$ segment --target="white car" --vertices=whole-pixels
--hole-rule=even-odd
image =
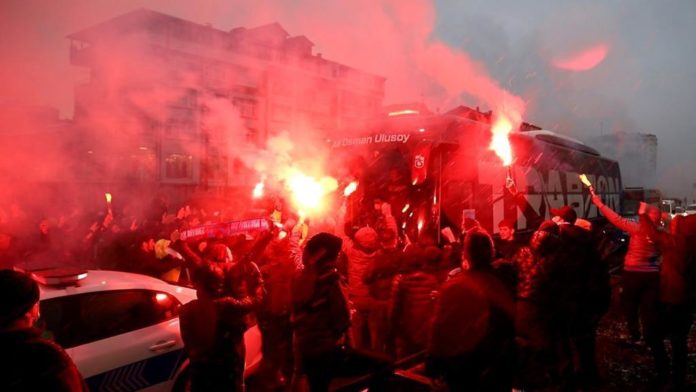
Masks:
[[[690,204],[686,206],[685,211],[685,215],[691,215],[696,214],[696,204]]]
[[[53,339],[62,346],[73,360],[92,391],[133,391],[137,390],[166,391],[181,389],[186,383],[188,361],[184,352],[179,327],[178,310],[180,306],[196,298],[194,290],[169,284],[151,277],[123,272],[105,271],[54,270],[35,274],[40,282],[41,294],[40,307],[42,324],[46,329],[46,337]],[[255,325],[245,333],[247,373],[257,367],[261,358],[261,339],[259,330]]]

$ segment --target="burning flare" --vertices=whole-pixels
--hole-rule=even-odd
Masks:
[[[579,177],[582,183],[589,188],[590,192],[590,193],[595,194],[595,190],[593,186],[586,175],[584,174],[580,174]]]
[[[262,181],[258,183],[257,183],[254,188],[252,193],[252,197],[256,199],[263,197],[264,193],[264,188],[265,186],[263,181]]]
[[[492,140],[489,149],[493,150],[503,163],[504,166],[509,166],[512,162],[512,152],[510,143],[508,137],[513,128],[513,124],[507,116],[503,115],[496,119],[492,127]]]
[[[106,203],[109,204],[112,202],[112,197],[111,193],[105,193],[105,195]]]
[[[351,182],[345,187],[344,192],[344,196],[347,197],[349,196],[356,191],[358,186],[358,182],[354,181],[352,182]]]
[[[333,177],[325,177],[318,179],[298,171],[289,177],[287,182],[287,186],[291,194],[293,204],[301,213],[309,215],[314,212],[321,212],[325,206],[325,202],[324,197],[338,188],[338,183]]]

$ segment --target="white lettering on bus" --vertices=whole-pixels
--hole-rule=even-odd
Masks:
[[[407,143],[411,135],[406,133],[402,134],[385,134],[382,133],[371,136],[352,138],[346,138],[340,139],[333,141],[333,147],[343,147],[357,145],[361,145],[381,143]]]

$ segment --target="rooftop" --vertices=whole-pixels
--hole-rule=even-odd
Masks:
[[[140,8],[78,31],[67,36],[70,40],[93,44],[109,36],[121,38],[126,35],[145,31],[155,34],[165,34],[169,32],[181,33],[182,39],[189,39],[197,41],[204,45],[220,45],[229,50],[236,51],[243,51],[239,44],[243,42],[252,46],[263,47],[282,54],[262,57],[266,60],[272,60],[283,57],[288,53],[305,58],[313,62],[334,65],[340,67],[341,72],[355,72],[370,76],[382,81],[387,80],[380,76],[325,59],[319,54],[315,55],[312,51],[314,43],[304,35],[292,36],[277,22],[251,28],[241,27],[234,28],[229,31],[220,30],[208,25],[200,24],[145,8]],[[258,53],[251,52],[246,54],[258,57]]]

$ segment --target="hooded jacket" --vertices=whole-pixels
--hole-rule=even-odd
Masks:
[[[514,362],[514,328],[513,323],[514,303],[510,294],[489,269],[465,271],[443,285],[439,299],[435,307],[426,360],[426,372],[432,376],[444,376],[452,390],[510,390],[512,369]]]
[[[546,302],[550,300],[549,291],[554,269],[557,263],[559,239],[557,235],[544,231],[536,231],[533,236],[529,247],[524,247],[519,250],[515,258],[515,263],[518,271],[516,295],[518,299],[536,302]]]
[[[0,333],[0,348],[2,352],[2,358],[0,362],[0,390],[7,392],[18,391],[62,391],[69,392],[87,391],[87,388],[75,365],[62,348],[50,341],[40,338],[40,331],[33,329],[18,330]]]
[[[313,267],[307,268],[296,274],[292,282],[292,297],[293,303],[292,322],[297,343],[297,347],[302,355],[315,355],[330,352],[338,346],[350,324],[350,317],[347,300],[340,284],[340,277],[334,266],[330,264],[317,269]]]
[[[368,303],[372,301],[368,284],[365,283],[364,279],[369,268],[374,264],[379,246],[379,239],[377,233],[373,228],[365,227],[358,230],[355,235],[355,241],[344,241],[344,251],[348,260],[348,294],[350,299],[358,306],[363,303]]]
[[[660,300],[665,303],[677,305],[687,302],[694,291],[693,283],[694,253],[694,241],[696,237],[696,216],[681,217],[677,216],[672,223],[672,233],[661,232],[646,216],[641,215],[640,221],[641,228],[653,239],[657,242],[664,255],[660,273]]]
[[[401,337],[413,343],[419,344],[425,347],[434,305],[433,294],[440,286],[437,278],[434,274],[418,270],[412,271],[397,275],[394,280],[389,309],[390,324],[394,329],[393,337]]]

